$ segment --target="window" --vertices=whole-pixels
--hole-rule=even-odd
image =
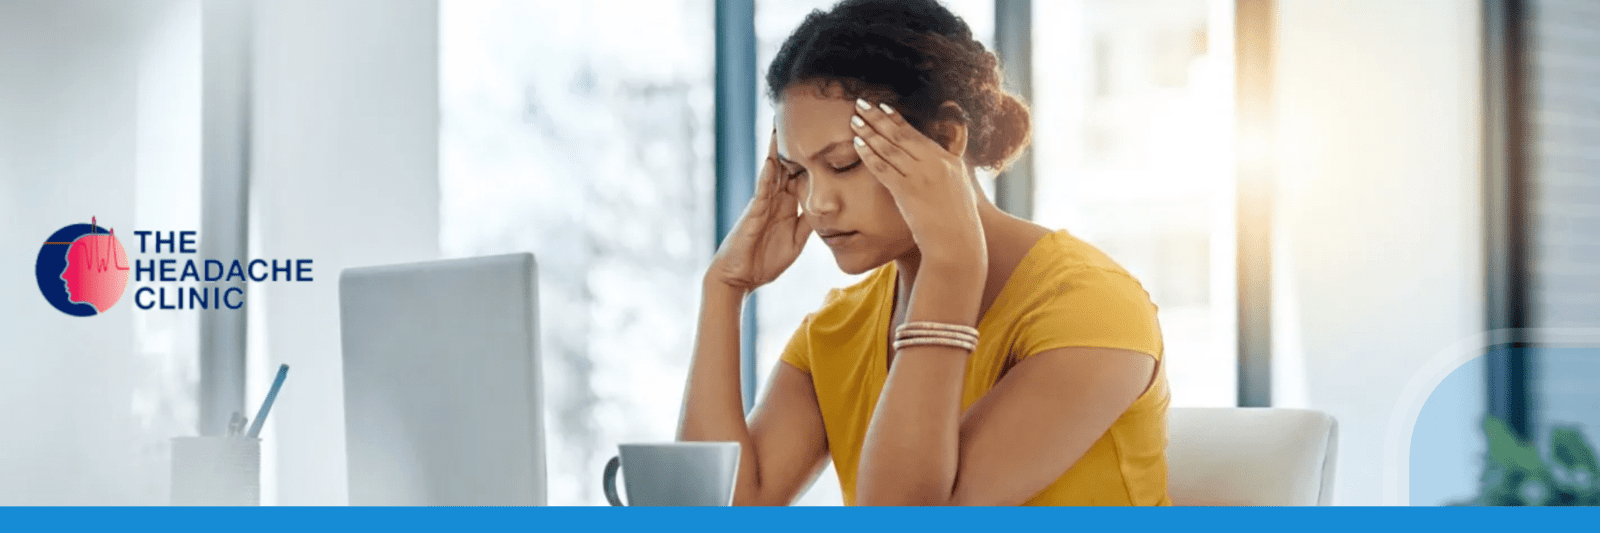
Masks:
[[[1528,78],[1532,145],[1528,150],[1533,195],[1528,199],[1530,246],[1528,294],[1530,326],[1541,328],[1592,328],[1600,326],[1600,159],[1594,158],[1600,145],[1600,72],[1593,67],[1600,61],[1600,9],[1591,3],[1556,0],[1529,1],[1531,16],[1526,30],[1530,36],[1528,66],[1535,72]],[[1573,424],[1580,426],[1592,443],[1600,442],[1600,397],[1593,384],[1600,375],[1600,349],[1592,347],[1550,347],[1530,349],[1529,428],[1544,451],[1552,427]]]
[[[1158,307],[1175,406],[1236,406],[1236,375],[1234,267],[1231,2],[1178,0],[1071,0],[1034,3],[1034,93],[1035,221],[1048,227],[1065,230],[1103,250],[1142,282]]]
[[[592,2],[445,2],[441,4],[441,251],[446,258],[531,250],[537,257],[540,281],[541,350],[545,384],[549,503],[553,505],[605,505],[599,475],[619,442],[673,440],[683,385],[692,351],[693,320],[699,305],[699,282],[713,254],[713,14],[710,0],[643,2],[608,0]]]

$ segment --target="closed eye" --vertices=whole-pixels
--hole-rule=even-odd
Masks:
[[[840,173],[847,172],[856,168],[859,167],[862,161],[858,160],[857,161],[844,167],[835,168],[829,167],[836,173]],[[802,167],[787,175],[787,179],[795,179],[806,173],[805,169]]]

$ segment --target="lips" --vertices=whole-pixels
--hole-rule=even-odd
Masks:
[[[854,231],[818,231],[818,235],[830,246],[835,246],[847,240],[858,233]]]

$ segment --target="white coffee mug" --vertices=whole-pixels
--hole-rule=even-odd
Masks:
[[[661,442],[619,444],[620,455],[609,459],[603,474],[603,485],[609,504],[616,506],[625,505],[616,490],[616,477],[619,469],[623,471],[629,505],[642,506],[728,506],[732,504],[740,457],[740,444],[736,442]]]

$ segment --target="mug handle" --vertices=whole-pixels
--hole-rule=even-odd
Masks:
[[[603,489],[608,502],[613,506],[625,506],[618,493],[616,487],[616,476],[620,467],[620,456],[613,456],[607,463],[604,469],[603,478]]]

